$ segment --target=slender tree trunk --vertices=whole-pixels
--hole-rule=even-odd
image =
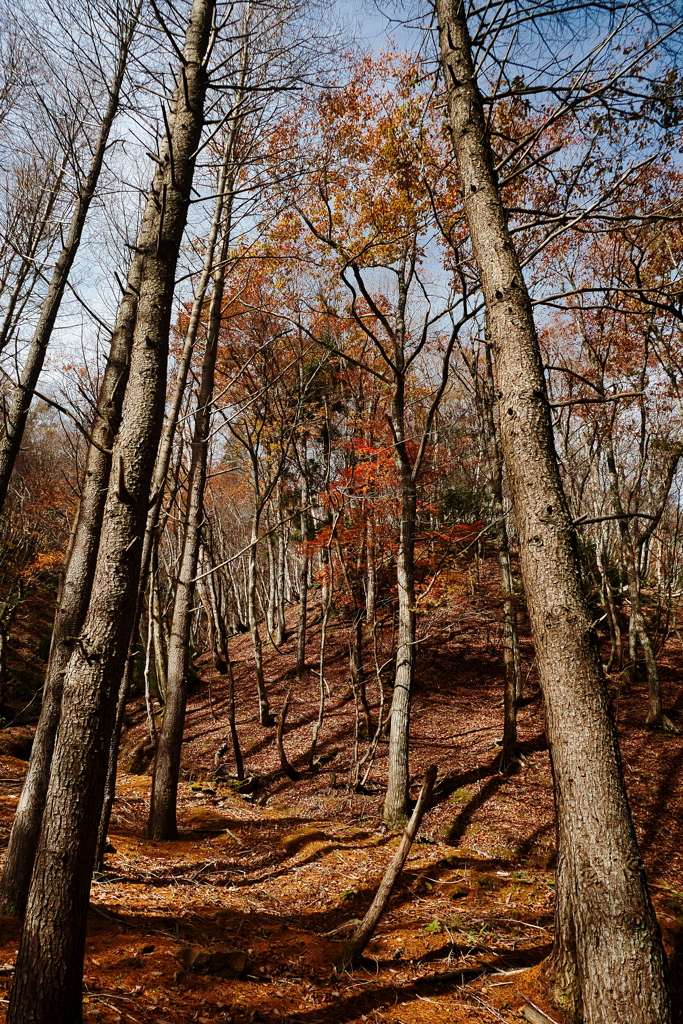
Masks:
[[[299,595],[299,615],[297,639],[297,650],[296,673],[299,679],[303,678],[306,671],[306,650],[308,599],[308,590],[310,566],[308,515],[307,509],[310,501],[308,483],[304,475],[303,496],[303,504],[304,508],[301,514],[302,562],[300,572]]]
[[[341,512],[335,515],[331,530],[329,540],[325,548],[327,558],[326,563],[328,567],[328,586],[322,612],[321,633],[318,672],[319,693],[318,712],[317,718],[313,725],[311,743],[308,757],[309,771],[316,771],[315,757],[319,733],[324,721],[325,701],[327,682],[324,675],[327,637],[327,631],[332,604],[334,581],[331,546]]]
[[[204,65],[215,7],[212,0],[194,0],[187,29],[183,58],[174,95],[168,135],[164,137],[138,245],[143,264],[129,380],[121,428],[114,447],[113,469],[103,517],[101,539],[88,613],[66,671],[61,716],[43,822],[17,961],[7,1020],[9,1024],[74,1024],[82,1019],[82,976],[89,890],[118,693],[129,646],[151,479],[161,426],[165,396],[168,341],[177,258],[186,221],[195,159],[201,134],[207,75]]]
[[[244,769],[242,753],[236,726],[235,685],[233,668],[232,663],[229,659],[229,650],[226,643],[226,651],[229,681],[228,702],[228,723],[235,761],[237,779],[241,782],[244,778]]]
[[[127,65],[130,48],[137,25],[141,4],[139,0],[121,39],[115,70],[109,90],[109,99],[100,127],[89,170],[78,193],[66,240],[55,264],[39,317],[20,376],[19,384],[13,393],[9,409],[4,421],[4,434],[0,440],[0,512],[4,506],[10,479],[21,444],[32,399],[42,368],[72,266],[79,247],[88,212],[96,190],[112,126],[119,109],[120,93]]]
[[[503,597],[504,714],[503,742],[500,761],[500,771],[509,770],[517,759],[517,706],[522,690],[522,680],[516,604],[503,497],[503,459],[494,412],[494,400],[495,388],[490,344],[485,343],[486,378],[483,391],[478,394],[487,465],[488,487],[492,514],[494,519],[494,540],[497,550]]]
[[[178,834],[176,815],[182,741],[187,699],[190,636],[201,533],[216,362],[222,315],[226,261],[230,239],[230,202],[228,201],[218,266],[215,272],[209,312],[209,320],[194,429],[181,563],[175,593],[168,656],[167,699],[156,755],[147,832],[151,839],[176,839]]]
[[[558,905],[571,917],[583,1011],[588,1024],[670,1024],[671,1014],[661,937],[649,896],[624,787],[619,751],[601,664],[581,586],[575,536],[559,476],[543,368],[529,297],[499,194],[481,98],[478,91],[464,9],[459,0],[436,0],[449,118],[467,220],[487,310],[487,326],[494,345],[502,443],[520,539],[522,569],[545,704],[548,740],[554,767],[561,850],[567,869],[559,881]]]
[[[252,523],[251,542],[248,554],[248,579],[247,583],[248,603],[248,620],[254,653],[254,660],[259,708],[259,716],[260,724],[264,727],[270,727],[274,725],[275,721],[271,713],[263,669],[263,663],[262,644],[259,627],[257,611],[257,557],[259,518],[259,511],[255,510]]]
[[[278,533],[278,543],[277,550],[278,556],[277,579],[277,641],[278,645],[284,644],[287,638],[287,634],[285,618],[286,586],[287,558],[287,545],[288,527],[281,521]],[[282,490],[280,486],[280,510],[282,507]]]
[[[408,794],[409,774],[409,726],[411,689],[413,676],[416,634],[414,556],[416,509],[416,487],[412,474],[399,453],[397,457],[401,491],[401,519],[397,561],[398,603],[398,635],[394,689],[391,707],[391,721],[388,763],[388,785],[383,810],[384,819],[392,825],[400,824],[407,819],[409,810]],[[403,415],[395,411],[394,430]]]
[[[605,439],[606,457],[612,502],[615,514],[620,517],[618,521],[622,544],[622,553],[626,569],[630,606],[629,633],[630,680],[635,681],[635,673],[637,653],[637,641],[640,641],[645,658],[648,684],[648,712],[645,724],[650,728],[674,732],[678,731],[669,718],[664,714],[661,696],[661,687],[655,654],[647,628],[642,608],[640,589],[641,574],[639,570],[637,554],[637,545],[628,519],[625,515],[620,496],[616,461],[611,434],[607,432]],[[677,456],[674,468],[680,457]]]
[[[267,619],[269,636],[275,638],[277,617],[277,566],[272,533],[269,531],[266,539],[268,559],[268,583],[267,606]]]
[[[157,565],[157,553],[156,544],[153,544],[152,559],[152,569],[149,578],[150,612],[152,620],[152,636],[154,655],[155,676],[157,683],[158,694],[160,702],[165,706],[167,689],[167,659],[162,618],[161,598]]]
[[[104,790],[97,835],[96,849],[93,866],[94,872],[101,872],[104,868],[104,859],[112,810],[115,797],[118,763],[118,756],[125,712],[133,679],[134,665],[136,650],[131,642],[119,689],[112,733],[110,741]]]
[[[421,791],[409,822],[399,845],[387,869],[368,911],[345,946],[335,964],[335,972],[340,973],[346,969],[360,956],[372,937],[381,917],[385,911],[393,890],[402,870],[427,808],[437,775],[437,765],[431,765],[427,770]]]

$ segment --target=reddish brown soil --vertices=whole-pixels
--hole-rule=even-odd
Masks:
[[[524,646],[527,698],[518,718],[525,761],[517,775],[498,775],[496,740],[501,734],[501,652],[496,610],[468,599],[423,621],[413,709],[411,768],[415,794],[427,764],[439,765],[439,788],[388,910],[360,966],[338,979],[331,971],[351,922],[361,918],[399,839],[381,824],[380,809],[386,775],[386,743],[381,744],[363,795],[349,792],[355,707],[348,683],[347,627],[336,620],[330,629],[325,670],[326,710],[318,748],[323,760],[316,772],[307,771],[307,756],[320,683],[315,673],[303,683],[292,680],[293,640],[278,652],[268,646],[266,670],[273,707],[278,711],[288,686],[294,689],[284,742],[290,760],[303,774],[293,783],[281,771],[273,733],[258,726],[249,640],[233,641],[240,739],[254,794],[239,795],[229,780],[213,783],[214,755],[226,733],[227,681],[201,660],[203,681],[191,699],[184,747],[179,842],[150,842],[144,836],[150,777],[126,774],[133,748],[145,735],[144,709],[139,702],[130,709],[134,723],[124,738],[119,791],[110,836],[116,852],[108,856],[106,873],[95,881],[86,962],[86,1020],[95,1021],[332,1024],[367,1021],[406,1024],[518,1021],[529,998],[561,1023],[561,1012],[545,1003],[537,968],[552,946],[554,840],[551,781],[530,644]],[[627,692],[612,680],[628,787],[657,911],[664,933],[678,998],[683,1002],[682,737],[646,732],[644,685]],[[249,955],[246,977],[236,982],[191,974],[177,961],[178,948],[187,943],[204,948],[217,944],[242,949]],[[25,763],[6,756],[0,758],[0,839],[5,843]],[[673,720],[683,725],[682,652],[673,646],[661,659],[666,705]],[[0,921],[0,982],[9,982],[19,934],[19,921]],[[320,638],[320,624],[312,627],[308,661],[315,668]],[[230,754],[222,762],[229,775],[235,772]]]

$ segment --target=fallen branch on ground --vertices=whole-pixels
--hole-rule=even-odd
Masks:
[[[335,964],[335,971],[340,974],[359,957],[369,942],[384,911],[403,867],[426,810],[436,779],[437,767],[433,765],[428,768],[420,794],[409,823],[393,858],[379,886],[374,899],[367,913],[342,951]]]

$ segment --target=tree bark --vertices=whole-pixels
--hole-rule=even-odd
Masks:
[[[263,669],[262,639],[260,635],[256,601],[257,595],[257,563],[258,533],[260,520],[261,504],[257,497],[257,506],[253,513],[251,535],[248,556],[247,604],[248,608],[248,620],[254,654],[254,660],[259,708],[259,722],[264,727],[272,727],[276,723],[271,713]],[[254,479],[257,480],[257,467],[254,462]]]
[[[178,836],[176,814],[178,785],[188,686],[190,635],[203,515],[203,509],[217,352],[222,316],[226,261],[229,248],[232,180],[229,175],[224,180],[229,190],[224,213],[223,238],[215,271],[209,311],[209,319],[194,428],[181,561],[175,592],[169,646],[166,704],[156,755],[147,832],[150,838],[171,840]],[[232,145],[225,158],[224,166],[232,160]]]
[[[587,1024],[670,1024],[671,1012],[660,932],[648,893],[623,782],[619,751],[601,664],[581,586],[574,531],[560,481],[542,361],[529,298],[498,189],[481,97],[478,91],[464,9],[459,0],[435,0],[453,146],[461,180],[465,211],[487,310],[487,326],[494,345],[502,444],[520,539],[521,564],[546,711],[547,732],[554,770],[562,855],[566,865],[557,904],[565,904],[571,916],[583,1010]]]
[[[7,1018],[9,1024],[73,1024],[82,1020],[82,976],[89,890],[118,693],[130,639],[151,478],[161,425],[165,395],[168,342],[177,258],[187,217],[195,159],[202,129],[207,76],[204,66],[215,7],[213,0],[194,0],[187,29],[182,63],[172,103],[169,131],[163,140],[138,244],[143,264],[124,418],[114,447],[113,468],[103,518],[101,538],[88,613],[66,670],[61,716],[45,810]]]
[[[98,548],[106,491],[111,465],[111,448],[118,430],[127,380],[140,281],[141,260],[137,255],[132,263],[111,342],[109,355],[101,385],[91,434],[93,441],[89,448],[77,514],[73,525],[55,619],[45,682],[42,708],[25,780],[9,840],[0,887],[0,906],[6,914],[21,915],[25,908],[43,812],[60,713],[64,672],[87,611]],[[138,7],[122,40],[118,64],[111,88],[110,115],[103,123],[93,164],[101,162],[116,107],[134,30],[137,24]],[[90,194],[95,188],[96,176]]]
[[[383,819],[391,824],[399,824],[407,819],[408,812],[409,746],[409,726],[411,691],[413,676],[415,648],[415,603],[414,548],[416,505],[416,487],[410,471],[401,467],[401,519],[397,563],[398,601],[398,631],[394,688],[390,716],[391,722],[388,761],[388,786],[383,808]]]
[[[394,686],[390,716],[390,730],[388,760],[388,786],[383,808],[383,819],[393,825],[402,823],[408,818],[409,746],[410,706],[415,654],[416,624],[414,560],[417,496],[415,475],[406,449],[405,418],[405,374],[404,339],[407,293],[402,274],[399,280],[399,297],[397,307],[397,327],[394,353],[395,379],[391,424],[395,442],[395,459],[400,491],[400,525],[397,558],[398,612],[398,632]]]

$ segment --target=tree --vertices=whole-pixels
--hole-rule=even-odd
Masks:
[[[162,141],[137,247],[143,255],[137,314],[123,421],[113,449],[113,468],[103,516],[101,539],[87,616],[66,671],[61,716],[41,832],[18,957],[8,1016],[9,1024],[43,1024],[81,1020],[82,973],[89,890],[118,692],[129,644],[153,464],[160,433],[165,391],[168,342],[177,259],[188,212],[195,160],[202,130],[208,59],[215,8],[213,0],[194,0],[188,18],[186,36],[166,133]]]
[[[160,839],[177,838],[176,800],[187,693],[191,627],[200,542],[204,515],[204,493],[206,480],[216,361],[221,322],[226,268],[231,237],[230,229],[234,182],[234,152],[237,127],[234,118],[225,147],[219,180],[217,206],[214,217],[222,236],[213,273],[213,286],[209,303],[206,339],[193,431],[184,526],[178,577],[175,589],[168,652],[168,668],[164,715],[155,762],[148,826],[149,837]],[[244,95],[238,95],[237,106],[241,106]]]
[[[77,254],[89,209],[93,200],[108,147],[110,134],[119,108],[121,92],[131,47],[139,16],[142,0],[135,0],[127,19],[114,29],[120,33],[111,80],[106,87],[107,101],[88,169],[78,187],[67,234],[53,270],[41,308],[40,315],[24,361],[17,387],[13,393],[5,419],[4,435],[0,440],[0,510],[4,503],[15,460],[20,447],[29,409],[59,312],[71,269]],[[78,143],[82,125],[77,119],[71,137],[67,137],[67,150],[63,159],[73,162],[77,182],[81,176],[78,157]]]
[[[417,640],[416,623],[415,553],[417,493],[427,456],[433,424],[449,384],[450,358],[458,333],[472,315],[465,291],[433,307],[425,279],[433,245],[434,219],[439,219],[455,232],[460,216],[441,137],[426,127],[435,124],[438,116],[429,96],[423,93],[420,62],[386,56],[358,61],[345,87],[322,93],[303,114],[309,119],[300,144],[301,181],[296,201],[299,215],[311,237],[304,243],[301,226],[291,229],[299,244],[311,249],[310,259],[338,278],[348,293],[346,303],[323,301],[317,328],[308,332],[336,356],[354,361],[382,381],[386,389],[386,416],[396,468],[399,534],[396,558],[398,594],[398,643],[391,713],[388,786],[383,813],[386,820],[398,824],[408,817],[410,700]],[[362,343],[357,352],[345,346],[345,325],[351,320]],[[451,330],[440,330],[440,323],[452,313]],[[422,396],[415,410],[410,407],[417,394]]]
[[[61,583],[47,672],[42,709],[25,781],[9,841],[0,888],[0,902],[8,913],[22,914],[25,908],[48,783],[54,743],[60,716],[63,676],[72,648],[73,638],[79,634],[87,610],[111,465],[110,450],[118,429],[127,379],[142,261],[137,256],[133,263],[111,343],[109,356],[100,389],[85,470],[78,508],[67,553],[65,574]],[[63,250],[62,270],[53,277],[50,303],[42,309],[42,328],[33,335],[34,359],[29,359],[32,384],[19,392],[14,427],[9,423],[5,437],[8,474],[12,469],[22,436],[32,396],[30,386],[35,386],[68,277],[69,267],[75,257],[88,208],[92,199],[118,104],[124,75],[140,11],[139,3],[123,22],[118,59],[110,89],[110,98],[83,195],[72,219],[69,244]]]
[[[464,7],[460,0],[436,0],[440,45],[452,141],[461,181],[465,211],[486,305],[487,329],[494,346],[497,396],[501,411],[501,440],[520,537],[521,563],[546,710],[547,732],[555,782],[559,848],[558,885],[554,957],[559,983],[580,1004],[588,1024],[614,1024],[625,1019],[644,1024],[672,1020],[661,938],[647,889],[624,786],[618,747],[602,670],[582,589],[573,527],[559,476],[541,356],[529,297],[500,196],[481,95],[478,89]]]

